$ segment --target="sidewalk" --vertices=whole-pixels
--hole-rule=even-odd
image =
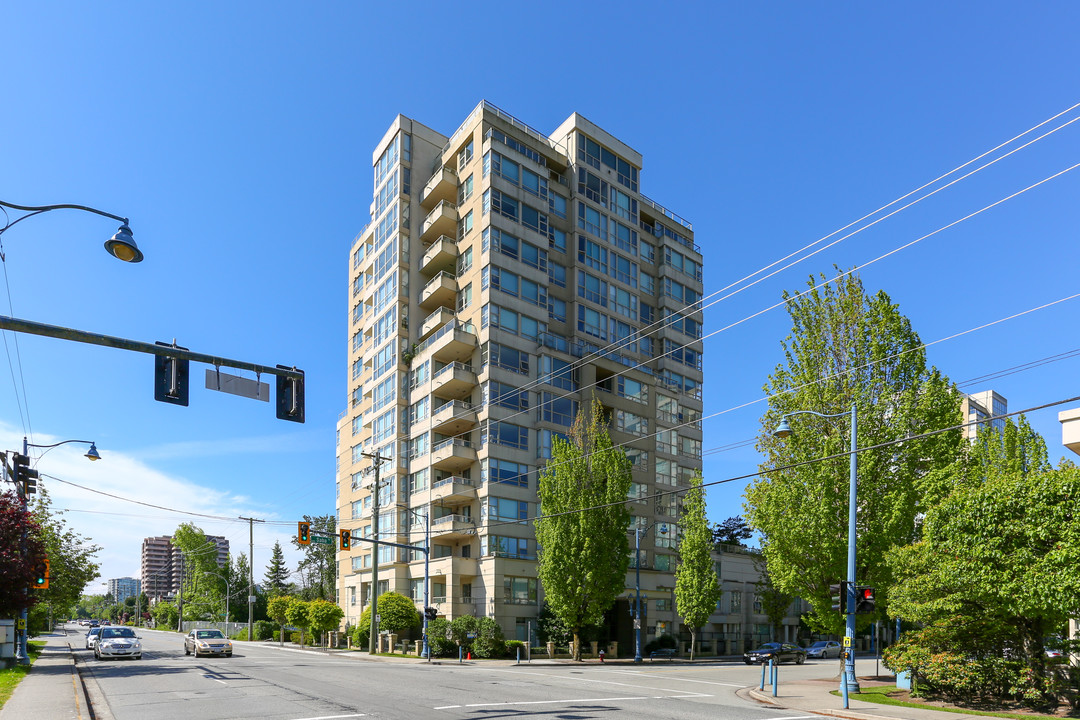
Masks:
[[[0,720],[91,720],[91,715],[85,689],[75,668],[75,659],[68,642],[82,642],[82,636],[76,633],[69,634],[62,627],[51,632],[31,639],[47,641],[46,645],[28,673],[16,688],[12,696],[0,710]]]
[[[772,697],[772,686],[766,681],[763,690],[759,690],[757,685],[738,692],[738,694],[775,707],[855,720],[958,720],[965,717],[978,717],[971,714],[960,714],[939,710],[898,706],[861,701],[858,694],[850,694],[849,699],[849,708],[844,710],[842,696],[830,694],[839,687],[838,678],[785,682],[781,674],[776,697]],[[865,687],[888,684],[859,676],[859,683]]]

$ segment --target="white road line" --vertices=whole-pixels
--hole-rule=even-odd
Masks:
[[[569,703],[585,703],[631,701],[637,701],[651,699],[677,699],[703,697],[712,697],[708,695],[694,693],[696,694],[686,694],[666,696],[630,696],[603,698],[564,699],[540,701],[521,701],[482,703],[433,707],[433,710],[438,710],[483,707],[493,707]]]
[[[680,677],[666,676],[658,676],[652,675],[642,672],[637,672],[625,670],[611,671],[625,674],[629,674],[642,677],[654,677],[675,680],[680,682],[697,683],[721,686],[742,688],[747,686],[744,684],[726,683],[722,682],[698,680]]]
[[[328,716],[324,716],[304,718],[298,718],[294,720],[336,720],[344,718],[351,718],[364,717],[367,715],[359,713],[357,714],[352,714]]]
[[[667,692],[672,690],[666,687],[659,687],[645,686],[635,683],[628,683],[618,682],[611,680],[603,680],[570,675],[564,675],[549,673],[539,673],[526,671],[493,668],[489,671],[496,672],[503,672],[512,673],[521,676],[541,676],[552,677],[567,680],[572,680],[620,686],[631,687],[637,690],[646,689],[650,689]]]

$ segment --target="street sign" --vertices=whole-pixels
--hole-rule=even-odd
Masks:
[[[269,402],[270,390],[268,383],[263,383],[256,380],[221,372],[220,369],[211,370],[205,369],[205,388],[254,399]]]
[[[330,545],[334,544],[333,538],[329,537],[322,536],[316,535],[311,535],[311,542],[314,544],[321,544]]]
[[[847,648],[852,646],[852,640],[851,636],[845,636],[843,639],[843,647]]]

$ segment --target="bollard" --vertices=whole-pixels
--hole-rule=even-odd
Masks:
[[[848,685],[847,676],[846,672],[842,672],[842,686],[843,708],[848,710],[849,706],[849,700]]]
[[[774,692],[775,690],[774,662],[771,658],[768,662],[768,667],[769,683],[772,685]]]
[[[516,664],[520,664],[520,658],[521,650],[520,646],[516,648]]]
[[[778,681],[778,671],[779,663],[777,662],[773,667],[772,697],[777,697]]]
[[[459,664],[462,663],[463,659],[463,649],[461,645],[459,645]]]
[[[765,678],[766,668],[765,663],[761,663],[761,681],[759,686],[759,690],[764,690]]]

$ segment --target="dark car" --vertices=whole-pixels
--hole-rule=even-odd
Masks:
[[[758,648],[744,653],[744,661],[747,665],[758,663],[766,663],[771,660],[778,664],[787,661],[793,661],[797,664],[803,664],[806,658],[806,651],[796,645],[785,643],[766,643]]]

